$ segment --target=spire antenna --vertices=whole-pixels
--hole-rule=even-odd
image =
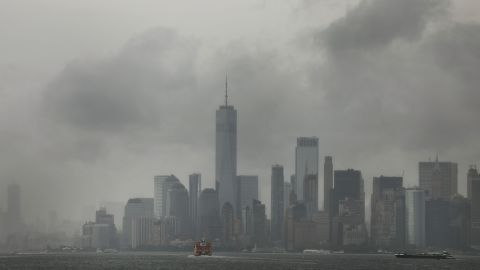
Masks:
[[[226,72],[225,81],[225,105],[227,108],[228,104],[228,79],[227,74]]]

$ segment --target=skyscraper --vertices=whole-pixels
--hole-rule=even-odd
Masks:
[[[253,230],[253,240],[256,246],[261,247],[266,245],[266,218],[265,205],[261,203],[261,202],[257,200],[253,200],[252,204],[252,208]]]
[[[189,205],[190,203],[189,209],[191,224],[193,236],[196,240],[197,236],[198,222],[198,198],[201,191],[201,175],[196,173],[195,174],[191,174],[189,177]]]
[[[173,175],[159,175],[154,177],[154,210],[155,218],[159,219],[167,215],[167,208],[166,206],[168,191],[173,184],[181,182]]]
[[[468,173],[468,195],[471,202],[471,242],[472,246],[480,246],[480,178],[476,168],[475,167],[471,167]]]
[[[435,199],[439,198],[443,199],[448,200],[453,196],[457,194],[457,173],[458,167],[457,163],[449,162],[438,162],[438,156],[434,162],[419,162],[419,188],[426,190],[426,198],[428,199],[432,198]]]
[[[334,188],[332,204],[333,215],[338,215],[339,207],[339,201],[348,199],[352,200],[363,201],[360,211],[361,216],[364,217],[364,203],[365,199],[364,188],[364,183],[361,172],[357,170],[350,169],[346,170],[334,170]]]
[[[406,244],[411,245],[418,247],[422,247],[425,246],[425,192],[423,189],[415,188],[408,188],[405,192],[405,205],[406,237]]]
[[[324,208],[323,206],[324,211],[329,212],[331,211],[330,207],[331,201],[331,195],[333,187],[333,164],[332,157],[330,156],[326,156],[324,160]]]
[[[190,223],[189,209],[188,192],[184,186],[184,185],[179,182],[174,184],[169,188],[167,198],[167,216],[171,217],[175,217],[176,223],[177,224],[175,232],[175,236],[181,239],[185,239],[189,237],[191,228]]]
[[[124,245],[131,247],[132,245],[132,223],[135,218],[140,218],[144,217],[153,219],[154,215],[154,198],[133,198],[128,200],[127,204],[125,205],[123,221],[123,233]]]
[[[403,177],[391,177],[381,176],[373,178],[373,190],[371,198],[371,236],[373,244],[379,247],[384,247],[403,246],[405,236],[404,232],[405,224],[404,210],[405,204],[404,200]]]
[[[258,200],[259,196],[258,180],[258,176],[257,176],[238,175],[240,176],[237,176],[237,183],[239,194],[239,206],[241,210],[247,206],[252,206],[252,200]]]
[[[201,236],[209,240],[212,240],[220,237],[221,233],[220,211],[218,195],[216,190],[209,188],[202,191],[199,197],[199,207],[198,211],[199,217],[199,232]]]
[[[271,184],[271,233],[272,241],[282,240],[282,228],[284,220],[284,215],[285,211],[284,204],[284,177],[283,166],[279,165],[272,165]]]
[[[304,199],[304,183],[307,175],[315,175],[318,182],[318,169],[319,157],[318,138],[314,137],[298,137],[297,140],[297,144],[295,154],[295,167],[296,189],[295,189],[298,200],[303,201]]]
[[[229,202],[233,206],[235,215],[238,215],[237,208],[238,193],[235,179],[237,172],[237,112],[232,105],[228,105],[227,87],[227,83],[226,81],[225,96],[225,105],[222,105],[216,112],[216,155],[215,172],[216,190],[218,191],[219,201],[222,208],[224,203]]]

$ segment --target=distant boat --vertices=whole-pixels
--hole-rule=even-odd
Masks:
[[[395,254],[395,257],[400,258],[406,258],[425,259],[455,259],[452,255],[445,251],[441,252],[443,253],[419,253],[415,254],[401,253]]]

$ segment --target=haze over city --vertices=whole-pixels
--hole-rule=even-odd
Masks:
[[[373,177],[382,175],[403,176],[404,186],[418,186],[418,162],[436,159],[458,162],[459,192],[466,196],[466,176],[469,164],[480,164],[479,86],[480,54],[480,4],[473,0],[442,1],[416,0],[326,1],[240,1],[231,4],[224,1],[134,1],[79,1],[72,4],[61,1],[1,1],[0,86],[1,105],[0,128],[0,190],[5,198],[8,184],[17,183],[21,188],[21,210],[27,224],[47,219],[49,212],[56,211],[61,218],[84,221],[102,202],[125,202],[131,197],[153,197],[153,175],[174,174],[187,186],[189,173],[202,173],[202,187],[215,187],[215,110],[224,102],[225,74],[228,74],[229,102],[237,108],[238,174],[259,175],[260,199],[269,210],[271,165],[279,163],[284,166],[286,181],[295,171],[295,148],[297,136],[318,136],[320,161],[325,155],[333,156],[334,169],[354,168],[362,171],[367,195],[367,212]],[[323,185],[319,184],[319,201],[323,203]],[[6,201],[2,199],[0,206],[6,210]]]

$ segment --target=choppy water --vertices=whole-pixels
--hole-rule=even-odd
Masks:
[[[52,254],[30,255],[0,256],[0,269],[191,269],[200,270],[207,269],[211,270],[220,269],[225,269],[229,270],[240,269],[254,270],[259,269],[337,269],[341,270],[352,269],[393,269],[404,270],[409,269],[422,270],[453,269],[457,270],[470,269],[480,269],[480,257],[460,257],[456,260],[397,259],[391,255],[350,255],[344,254],[328,255],[276,254],[255,254],[233,253],[216,254],[211,257],[196,257],[186,253],[171,253],[163,252],[155,253],[127,253],[105,254]]]

